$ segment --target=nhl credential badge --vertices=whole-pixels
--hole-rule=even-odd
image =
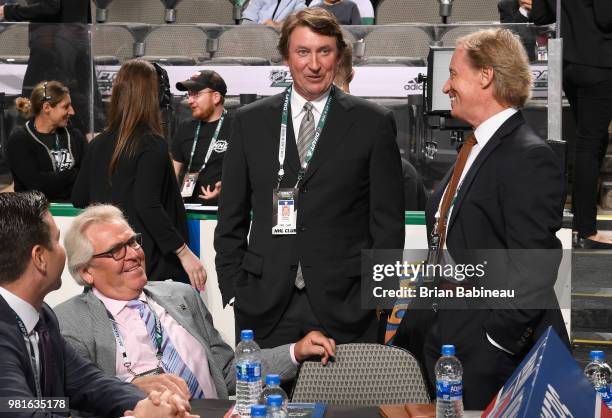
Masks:
[[[225,140],[218,140],[215,144],[213,150],[218,153],[222,153],[226,151],[228,146],[228,142]]]

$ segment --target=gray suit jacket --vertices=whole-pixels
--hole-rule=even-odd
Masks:
[[[223,340],[218,332],[214,327],[212,317],[199,295],[186,284],[171,282],[149,282],[144,290],[145,294],[161,306],[204,347],[213,381],[219,398],[226,398],[235,392],[235,375],[234,352]],[[116,343],[104,304],[87,288],[84,293],[74,297],[54,308],[59,321],[61,332],[80,354],[96,363],[107,375],[116,376]],[[289,344],[274,348],[262,350],[262,373],[278,373],[282,379],[290,379],[295,376],[296,368],[291,360]]]

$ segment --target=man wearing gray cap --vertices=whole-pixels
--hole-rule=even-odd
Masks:
[[[193,74],[190,79],[175,84],[178,90],[187,92],[188,98],[188,104],[191,110],[193,119],[186,121],[180,125],[172,141],[171,148],[174,169],[181,188],[181,194],[187,203],[201,203],[205,205],[216,205],[221,189],[221,177],[223,158],[228,145],[231,126],[231,119],[224,107],[224,101],[227,90],[226,83],[217,72],[209,70],[202,70]]]

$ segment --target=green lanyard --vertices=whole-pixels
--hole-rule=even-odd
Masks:
[[[207,163],[209,159],[216,144],[221,128],[222,127],[227,110],[224,110],[219,120],[215,131],[212,138],[205,157],[204,162],[198,173],[200,173],[204,170]],[[199,121],[194,138],[194,140],[191,151],[189,162],[186,173],[190,173],[190,171],[197,144],[202,123],[203,122]]]
[[[294,188],[297,188],[298,184],[302,180],[307,169],[325,124],[328,115],[332,97],[334,93],[334,87],[333,84],[315,131],[313,139],[309,147],[299,171],[298,175],[298,179]],[[289,107],[289,103],[292,90],[292,85],[287,89],[282,110],[280,134],[280,138],[278,158],[279,162],[278,181],[277,188],[279,188],[284,175],[284,164],[286,152],[287,131]]]

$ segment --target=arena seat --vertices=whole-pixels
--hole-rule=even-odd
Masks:
[[[423,66],[429,50],[429,45],[431,40],[428,34],[416,25],[395,25],[393,26],[377,26],[365,37],[365,53],[364,58],[360,65],[400,65]]]
[[[24,24],[4,23],[0,22],[0,62],[5,63],[26,64],[29,58],[28,31],[28,25]]]
[[[275,29],[261,25],[241,25],[221,32],[218,38],[218,45],[211,58],[211,63],[216,63],[226,65],[267,65],[279,63],[282,61],[280,54],[277,49],[279,35]]]
[[[206,36],[204,31],[200,28],[194,25],[167,24],[154,26],[152,31],[147,37],[145,41],[145,55],[141,58],[151,61],[167,65],[196,65],[208,57],[208,53],[206,50]]]
[[[176,23],[213,23],[225,25],[230,25],[235,24],[233,17],[233,3],[229,0],[181,0],[176,7]]]
[[[153,24],[164,24],[165,8],[160,0],[114,0],[108,5],[107,12],[107,22],[135,22]]]
[[[376,11],[376,22],[378,25],[387,24],[414,22],[425,23],[441,23],[441,19],[439,15],[439,4],[437,0],[381,0],[378,5]],[[456,0],[453,5],[458,1]]]
[[[112,24],[97,24],[92,26],[91,38],[92,46],[92,54],[96,65],[117,65],[133,57],[133,38],[131,33],[123,26]]]

